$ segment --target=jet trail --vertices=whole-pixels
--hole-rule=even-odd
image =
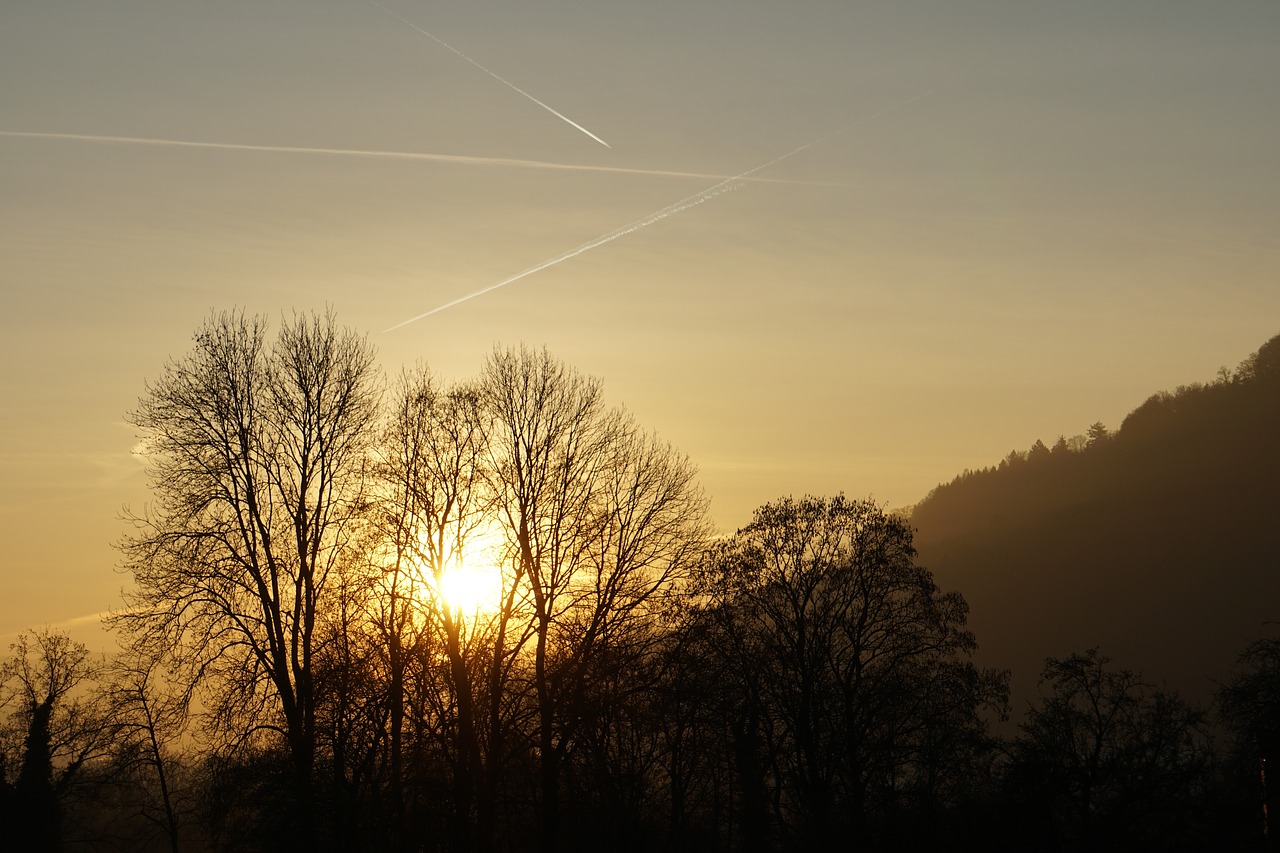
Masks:
[[[705,202],[716,196],[738,188],[741,183],[731,183],[732,178],[713,187],[683,199],[649,215],[585,243],[490,286],[461,297],[385,329],[384,333],[390,332],[515,282],[523,278],[577,256],[673,215]]]
[[[558,264],[711,199],[716,196],[736,189],[758,172],[886,114],[932,95],[937,89],[932,89],[878,111],[842,128],[785,152],[762,164],[725,179],[699,192],[679,200],[649,215],[585,243],[503,280],[386,328],[387,333],[513,283],[525,277]]]
[[[515,85],[453,46],[394,11],[376,0],[368,1],[421,34],[431,39],[498,81],[606,147],[611,148],[603,139],[542,101]]]
[[[291,146],[282,146],[88,134],[0,130],[0,137],[43,139],[241,151],[390,159],[450,163],[454,164],[566,171],[578,171],[665,177],[708,179],[723,179],[728,176],[709,173],[577,164],[510,158],[499,158],[435,153]],[[830,182],[761,178],[746,178],[754,182],[843,186],[847,185]]]

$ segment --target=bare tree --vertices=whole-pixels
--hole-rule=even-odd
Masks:
[[[625,649],[633,649],[666,596],[676,590],[706,537],[705,499],[694,481],[694,466],[668,446],[639,431],[624,413],[604,409],[598,380],[585,377],[548,355],[523,348],[494,351],[484,368],[480,386],[489,425],[486,452],[497,514],[516,550],[517,577],[528,588],[532,609],[533,645],[533,690],[538,716],[536,751],[539,763],[540,849],[551,852],[559,846],[560,767],[577,733],[580,699],[601,662],[612,657],[614,666],[626,665]]]
[[[312,778],[316,752],[316,693],[313,674],[317,618],[331,592],[332,578],[346,557],[365,499],[366,452],[380,397],[373,353],[365,339],[338,327],[332,314],[294,316],[269,343],[265,320],[237,312],[212,315],[196,333],[191,353],[167,364],[159,379],[149,384],[130,420],[143,432],[155,502],[142,515],[132,516],[136,531],[122,542],[125,565],[137,583],[114,622],[129,633],[139,648],[163,655],[188,684],[201,683],[214,726],[234,743],[272,729],[282,735],[291,758],[297,795],[299,846],[313,847]]]
[[[104,692],[115,729],[116,772],[128,777],[134,784],[128,784],[138,815],[154,829],[163,832],[173,853],[179,852],[179,800],[174,778],[175,750],[187,724],[188,698],[176,685],[169,684],[157,659],[123,653],[111,662]]]
[[[489,522],[490,498],[484,469],[482,417],[477,392],[466,386],[443,388],[424,367],[402,375],[382,443],[380,471],[384,494],[379,518],[386,555],[379,619],[387,643],[391,700],[391,768],[394,797],[400,797],[405,682],[410,644],[406,635],[418,630],[435,631],[447,658],[448,706],[440,711],[449,715],[454,779],[454,844],[457,849],[488,848],[493,831],[492,788],[486,782],[485,755],[495,753],[501,736],[501,719],[489,721],[490,750],[482,750],[479,699],[485,670],[501,672],[511,654],[505,643],[505,628],[514,607],[514,586],[508,583],[504,601],[494,618],[461,611],[442,594],[448,572],[464,570],[463,561],[477,557],[477,539]],[[488,663],[479,659],[486,639],[496,652]],[[488,637],[497,621],[497,637]]]

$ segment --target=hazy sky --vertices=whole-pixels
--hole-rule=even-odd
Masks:
[[[46,0],[0,3],[0,484],[0,633],[91,615],[117,602],[119,508],[148,498],[125,415],[169,356],[181,356],[208,311],[236,306],[271,315],[332,305],[343,323],[368,332],[389,373],[422,358],[445,377],[470,377],[496,342],[537,344],[605,382],[606,394],[694,458],[722,529],[745,524],[753,507],[784,494],[845,492],[899,506],[916,502],[938,481],[1100,419],[1113,426],[1152,391],[1211,376],[1280,330],[1280,3],[1155,0],[820,2],[650,0],[645,3],[382,0],[384,5],[610,143],[606,148],[368,0]],[[741,186],[501,289],[388,333],[382,330],[559,255],[719,182],[654,172],[734,176],[819,139]],[[457,160],[158,145],[15,134],[131,137],[248,146],[456,155]],[[510,160],[638,171],[554,169]]]

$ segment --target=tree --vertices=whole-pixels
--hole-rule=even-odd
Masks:
[[[1234,735],[1238,758],[1256,782],[1259,789],[1257,823],[1264,838],[1271,836],[1270,822],[1280,801],[1274,792],[1276,788],[1275,768],[1280,767],[1280,639],[1269,637],[1251,643],[1239,656],[1230,678],[1217,695],[1223,719]]]
[[[312,779],[316,754],[316,694],[313,669],[317,620],[327,603],[364,509],[367,447],[380,398],[373,354],[366,340],[337,326],[332,314],[294,316],[269,343],[266,320],[234,312],[212,315],[196,333],[191,353],[166,365],[159,379],[149,384],[130,420],[142,431],[155,501],[142,515],[131,516],[136,532],[123,541],[124,564],[133,574],[137,588],[125,595],[128,607],[112,617],[138,648],[163,659],[189,684],[202,684],[213,727],[233,746],[263,733],[277,732],[285,742],[292,763],[299,847],[313,847]]]
[[[484,443],[495,510],[515,553],[515,580],[528,591],[532,611],[533,655],[532,693],[537,707],[540,849],[554,851],[560,840],[560,777],[562,764],[577,736],[582,702],[594,680],[628,665],[652,638],[652,629],[694,562],[707,535],[705,498],[695,482],[695,468],[667,444],[639,430],[626,413],[605,410],[598,381],[579,374],[547,354],[522,348],[495,351],[484,366],[479,389],[489,431]]]
[[[105,755],[113,731],[110,719],[93,688],[102,664],[91,656],[86,646],[48,628],[19,633],[0,669],[0,708],[8,713],[1,731],[4,758],[0,770],[5,771],[0,781],[0,817],[6,840],[27,851],[61,849],[63,802],[86,764]],[[7,777],[10,762],[17,764],[18,772],[12,784]]]
[[[188,697],[165,683],[164,674],[157,660],[124,653],[112,661],[108,670],[104,694],[115,729],[113,773],[124,777],[124,787],[137,812],[150,827],[162,831],[173,853],[179,852],[179,799],[174,776],[175,746],[185,730],[188,713]]]
[[[1236,376],[1239,381],[1269,381],[1276,378],[1280,378],[1280,334],[1266,342],[1255,352],[1241,362],[1236,372]]]
[[[1067,843],[1069,849],[1158,849],[1195,837],[1211,759],[1203,732],[1204,714],[1186,705],[1175,693],[1146,683],[1137,672],[1116,668],[1096,648],[1061,659],[1047,658],[1041,681],[1042,696],[1020,726],[1022,734],[1012,746],[1009,781],[1024,815],[1042,815],[1047,823],[1038,828],[1043,837]]]
[[[823,847],[852,832],[865,837],[877,822],[907,803],[917,814],[943,806],[948,776],[961,774],[961,755],[986,736],[978,711],[986,704],[1002,708],[1006,675],[976,670],[966,659],[977,644],[965,627],[967,607],[958,593],[941,593],[927,570],[915,565],[910,526],[873,503],[837,498],[782,499],[758,509],[754,520],[710,561],[705,613],[716,626],[710,644],[717,657],[715,666],[733,685],[740,708],[733,726],[741,791],[758,805],[771,801],[788,846]],[[747,831],[757,845],[763,843],[758,826]]]
[[[1091,424],[1087,431],[1087,447],[1093,447],[1097,446],[1109,438],[1110,434],[1107,428],[1100,420]]]
[[[1002,460],[1000,464],[1002,468],[1007,467],[1013,468],[1028,460],[1026,452],[1013,450]]]
[[[507,583],[498,602],[494,637],[486,636],[490,621],[452,606],[440,593],[449,571],[465,570],[464,560],[478,558],[476,544],[490,520],[491,494],[484,464],[484,428],[477,390],[466,385],[444,389],[425,368],[403,374],[381,445],[382,506],[378,516],[386,550],[379,622],[387,642],[391,697],[390,729],[393,800],[400,799],[404,682],[408,658],[406,635],[418,626],[435,634],[447,658],[448,705],[453,717],[449,726],[453,748],[454,844],[457,849],[488,848],[492,844],[494,781],[485,768],[485,756],[500,754],[503,731],[501,690],[492,686],[509,665],[513,651],[507,647],[506,630],[515,606],[515,584]],[[480,703],[485,686],[494,689],[487,716]],[[482,749],[482,731],[488,722],[488,750]],[[493,657],[481,661],[485,640]]]

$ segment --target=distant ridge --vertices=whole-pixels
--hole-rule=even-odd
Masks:
[[[1085,435],[1013,453],[993,467],[964,473],[934,490],[910,513],[922,564],[931,569],[943,587],[961,590],[969,602],[981,663],[1013,669],[1015,702],[1032,694],[1043,659],[1098,645],[1119,663],[1167,681],[1192,699],[1206,700],[1247,642],[1265,633],[1265,622],[1280,620],[1280,339],[1277,335],[1233,371],[1223,369],[1215,380],[1155,394],[1129,414],[1114,434],[1098,423]]]

